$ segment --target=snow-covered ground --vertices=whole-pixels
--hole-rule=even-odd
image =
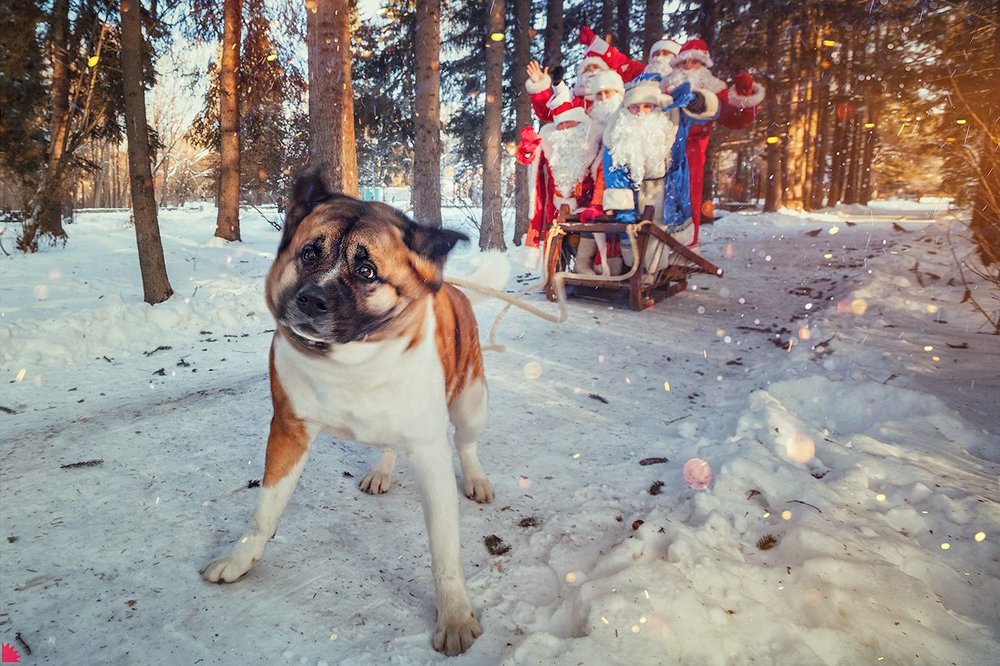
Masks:
[[[568,322],[557,326],[515,309],[499,330],[508,352],[487,354],[492,416],[479,450],[498,495],[492,506],[461,502],[462,550],[471,596],[486,632],[455,664],[1000,664],[1000,409],[1000,343],[968,303],[945,236],[950,232],[960,258],[973,253],[942,202],[922,205],[856,207],[815,214],[731,214],[703,230],[702,252],[726,270],[725,278],[696,278],[689,290],[641,314],[607,302],[574,298]],[[356,488],[376,452],[323,436],[262,563],[237,585],[213,586],[202,582],[198,570],[241,534],[255,502],[270,411],[265,362],[272,326],[261,289],[279,235],[253,210],[243,215],[243,244],[213,242],[214,210],[163,212],[161,223],[174,298],[154,308],[143,304],[133,235],[124,212],[80,215],[66,247],[0,261],[0,640],[20,649],[23,663],[210,664],[420,664],[445,662],[429,644],[434,614],[426,537],[413,478],[403,461],[389,495],[369,497]],[[686,484],[683,469],[692,458],[706,461],[714,477],[704,490]],[[500,303],[478,307],[482,330],[488,330]],[[483,541],[494,534],[510,549],[492,556]],[[988,285],[972,284],[974,297],[990,305]],[[449,272],[465,273],[469,257],[459,254]],[[511,292],[527,281],[522,268]]]

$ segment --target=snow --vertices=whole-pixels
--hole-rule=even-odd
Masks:
[[[974,253],[945,202],[892,202],[812,213],[730,214],[702,230],[701,252],[726,270],[725,278],[699,277],[687,291],[638,314],[619,303],[573,298],[567,323],[555,325],[514,309],[499,328],[507,352],[486,354],[492,414],[479,451],[498,495],[494,505],[461,504],[462,549],[471,598],[486,632],[455,664],[852,664],[863,663],[992,664],[1000,662],[1000,487],[1000,344],[963,296],[947,238],[962,259]],[[429,645],[434,618],[429,556],[417,492],[404,460],[389,494],[370,498],[356,488],[376,452],[322,436],[262,563],[237,585],[208,586],[197,572],[241,534],[254,506],[270,412],[265,362],[272,324],[261,288],[279,237],[256,210],[243,211],[243,244],[213,242],[214,209],[163,211],[160,218],[174,298],[154,308],[144,304],[128,213],[80,214],[67,246],[3,259],[0,286],[0,420],[0,640],[20,648],[16,633],[33,649],[23,663],[423,664],[445,662]],[[501,305],[489,301],[476,308],[485,335]],[[468,273],[471,255],[459,253],[448,265],[453,275]],[[483,540],[493,534],[511,549],[491,556]],[[972,295],[989,304],[989,285],[974,283]],[[460,224],[462,212],[445,210],[446,224]],[[518,291],[531,278],[522,271],[509,290]]]

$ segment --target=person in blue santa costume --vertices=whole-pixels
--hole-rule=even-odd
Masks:
[[[671,88],[688,82],[695,88],[704,88],[716,94],[719,102],[718,122],[728,128],[736,130],[748,128],[756,117],[757,110],[765,96],[765,89],[746,72],[738,74],[731,86],[714,76],[709,69],[714,65],[705,40],[693,39],[685,43],[671,61],[672,71],[664,80],[665,87]],[[688,137],[686,150],[689,163],[689,173],[691,211],[695,227],[693,244],[697,244],[701,218],[706,154],[713,123],[707,123],[692,129]]]
[[[622,106],[605,128],[602,170],[603,186],[602,205],[605,211],[613,212],[619,221],[629,223],[637,221],[642,210],[647,206],[654,206],[653,223],[665,228],[682,242],[688,243],[693,236],[686,150],[687,140],[692,127],[710,122],[718,116],[719,103],[716,95],[707,89],[693,89],[689,83],[678,86],[666,94],[661,92],[662,78],[656,73],[644,73],[635,79],[626,90]],[[626,247],[622,250],[627,264],[631,263],[630,249]]]

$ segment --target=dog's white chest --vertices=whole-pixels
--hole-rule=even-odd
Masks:
[[[335,351],[329,358],[308,356],[300,352],[281,336],[277,336],[274,345],[274,368],[298,418],[317,425],[334,436],[376,446],[384,446],[404,450],[447,429],[447,412],[443,371],[433,345],[433,337],[406,351],[406,341],[391,341],[375,343],[353,343]]]

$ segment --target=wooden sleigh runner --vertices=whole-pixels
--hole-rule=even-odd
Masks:
[[[723,270],[699,255],[652,222],[655,209],[651,206],[646,206],[638,223],[618,223],[613,216],[599,216],[591,223],[581,223],[578,216],[570,213],[568,206],[563,205],[548,231],[545,250],[546,294],[550,300],[558,300],[559,284],[590,287],[590,290],[576,290],[576,295],[608,295],[607,290],[627,290],[629,308],[641,310],[654,306],[655,301],[686,290],[688,277],[696,274],[723,275]],[[586,235],[603,232],[609,235],[627,234],[633,249],[633,264],[621,275],[613,276],[577,274],[568,270],[573,257],[565,242],[569,235]],[[667,259],[654,261],[652,266],[644,266],[655,244],[663,244],[662,252],[668,252]]]

